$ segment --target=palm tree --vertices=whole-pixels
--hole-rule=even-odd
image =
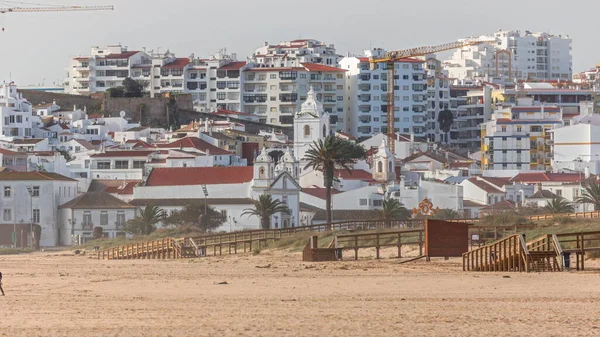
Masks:
[[[242,216],[246,215],[251,216],[255,216],[259,218],[263,229],[270,229],[271,225],[271,218],[273,215],[281,212],[282,213],[291,214],[289,209],[284,202],[276,199],[273,199],[271,195],[264,194],[259,196],[258,200],[252,200],[254,207],[245,209],[241,215]]]
[[[544,207],[546,211],[547,211],[553,214],[566,213],[572,213],[574,212],[574,208],[572,204],[565,199],[561,197],[556,197],[549,201],[548,201],[546,206]]]
[[[590,182],[586,184],[585,188],[581,196],[576,199],[575,201],[580,204],[594,204],[594,210],[600,210],[600,185],[594,181],[590,181]]]
[[[446,143],[448,143],[448,139],[447,135],[451,128],[454,121],[454,116],[450,110],[446,109],[443,110],[438,113],[438,122],[440,130],[441,130],[445,133],[446,137]]]
[[[409,218],[411,213],[403,204],[396,199],[388,198],[383,200],[383,209],[379,210],[379,214],[378,218],[384,221],[386,227],[391,227],[392,220],[405,220]]]
[[[126,231],[127,231],[133,234],[142,235],[149,235],[156,229],[155,225],[165,219],[164,211],[157,206],[152,204],[148,204],[143,210],[140,215],[130,220],[126,224]]]
[[[350,165],[360,159],[364,159],[366,155],[365,149],[361,146],[344,139],[330,135],[325,138],[314,142],[307,151],[303,159],[309,163],[305,166],[305,170],[310,167],[314,170],[322,170],[324,179],[324,184],[326,191],[326,222],[331,224],[331,190],[333,183],[336,169],[346,169],[350,174],[352,173]]]

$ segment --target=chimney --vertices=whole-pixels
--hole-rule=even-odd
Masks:
[[[208,131],[210,136],[212,136],[212,131],[213,127],[212,126],[213,122],[211,119],[210,123],[211,125]]]
[[[204,130],[207,134],[209,130],[208,118],[206,118],[205,121],[205,130]]]
[[[266,41],[264,41],[264,45],[265,47],[268,46],[268,42]]]
[[[585,167],[584,170],[584,175],[585,179],[589,179],[590,177],[590,172],[589,167]]]

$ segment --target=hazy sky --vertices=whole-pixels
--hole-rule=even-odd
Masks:
[[[490,1],[460,0],[447,1],[443,0],[416,1],[396,0],[249,0],[37,0],[42,3],[69,5],[115,5],[115,11],[88,12],[11,13],[0,15],[0,22],[6,30],[0,33],[2,44],[0,52],[0,81],[8,81],[10,72],[17,85],[40,84],[44,81],[46,85],[64,79],[68,57],[89,54],[91,46],[122,43],[132,50],[167,48],[181,58],[193,53],[197,56],[206,57],[225,47],[243,60],[265,41],[272,43],[299,38],[316,38],[335,45],[339,54],[358,53],[370,46],[391,49],[398,49],[449,42],[462,37],[491,33],[499,29],[513,29],[539,31],[568,35],[573,39],[574,71],[581,71],[600,63],[600,45],[597,41],[600,23],[596,16],[600,9],[600,0],[559,1],[519,0]]]

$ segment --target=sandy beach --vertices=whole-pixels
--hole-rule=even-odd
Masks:
[[[461,270],[460,259],[422,261],[400,264],[398,259],[306,263],[301,261],[301,254],[275,250],[265,250],[259,255],[248,254],[185,260],[148,260],[100,261],[88,256],[76,256],[71,253],[37,253],[29,255],[0,257],[0,269],[4,274],[5,297],[0,297],[0,335],[7,336],[341,336],[600,336],[600,263],[589,262],[587,272],[529,274],[507,273],[466,273]]]

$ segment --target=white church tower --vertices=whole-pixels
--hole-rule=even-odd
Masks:
[[[373,155],[373,164],[372,171],[373,179],[379,182],[384,183],[390,182],[395,180],[396,176],[395,171],[395,156],[391,152],[387,146],[386,141],[386,137],[384,137],[381,144],[378,149],[377,153]]]
[[[301,105],[301,109],[296,115],[294,121],[294,154],[296,159],[303,163],[305,154],[309,149],[313,142],[323,139],[330,134],[330,118],[329,113],[323,111],[323,104],[317,100],[316,94],[312,86],[307,94],[307,100]]]
[[[273,160],[269,154],[264,146],[261,152],[254,161],[254,182],[253,187],[260,188],[268,188],[272,183],[275,176],[275,171],[274,173],[275,165]]]

